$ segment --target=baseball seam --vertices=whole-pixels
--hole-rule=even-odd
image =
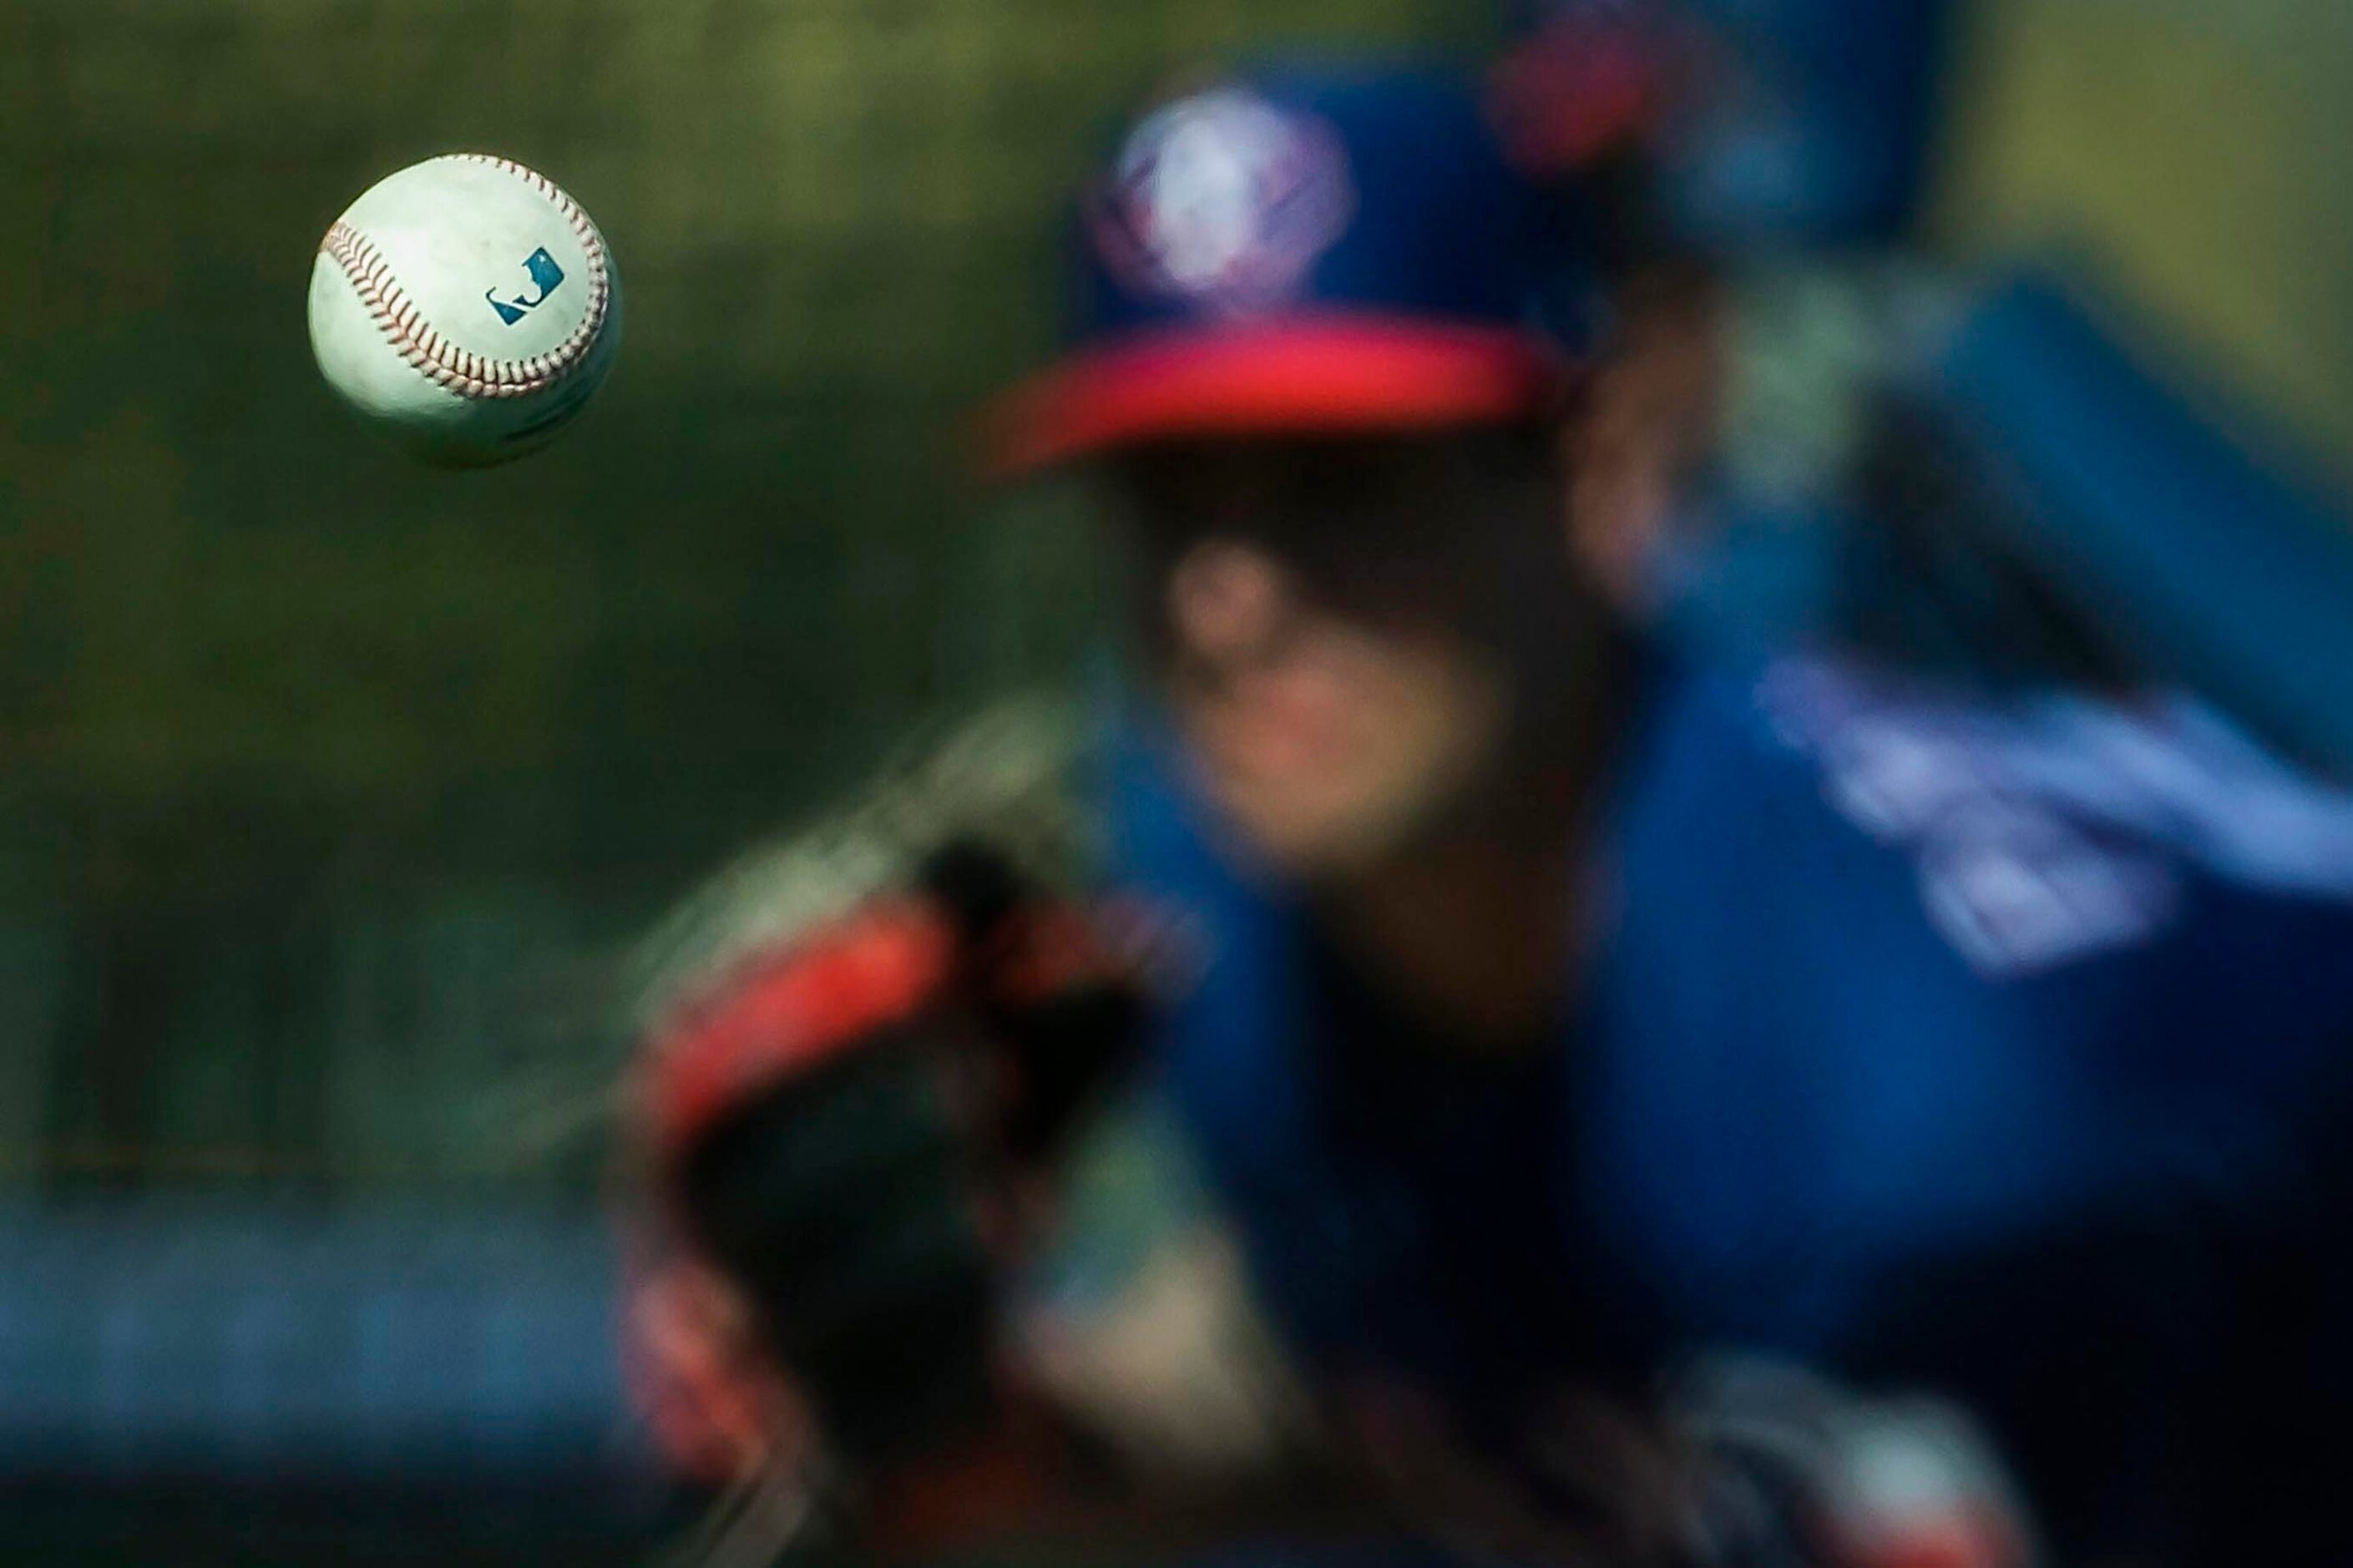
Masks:
[[[522,359],[499,359],[461,348],[424,318],[368,236],[338,219],[322,240],[320,250],[343,272],[373,321],[406,363],[437,384],[467,398],[512,399],[539,393],[563,380],[586,353],[601,333],[610,302],[609,259],[601,237],[582,208],[546,177],[508,159],[483,153],[457,153],[439,160],[478,163],[516,176],[551,202],[569,224],[587,260],[590,300],[582,320],[562,343],[547,353]]]

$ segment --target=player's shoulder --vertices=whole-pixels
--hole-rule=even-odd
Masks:
[[[2353,1023],[2353,800],[2267,752],[2214,713],[2178,697],[2128,702],[2055,690],[1994,698],[1834,658],[1809,657],[1739,670],[1677,671],[1654,706],[1620,901],[1614,1110],[1641,1131],[1619,1142],[1630,1228],[1690,1268],[1699,1311],[1732,1310],[1745,1330],[1801,1344],[1865,1302],[1884,1268],[2062,1224],[2123,1194],[2189,1184],[2234,1204],[2270,1195],[2341,1127],[2353,1094],[2344,1053]],[[1813,1258],[1804,1292],[1776,1298],[1770,1283],[1797,1236]]]
[[[2284,762],[2211,708],[2178,692],[2119,698],[2057,689],[1990,695],[1834,656],[1791,656],[1741,670],[1691,672],[1679,681],[1667,724],[1710,755],[1718,810],[1778,812],[1777,831],[1852,837],[1908,869],[1917,884],[1923,914],[1976,969],[2001,977],[2039,973],[2101,955],[2150,948],[2183,932],[2261,929],[2284,953],[2306,942],[2342,943],[2353,935],[2353,793]]]

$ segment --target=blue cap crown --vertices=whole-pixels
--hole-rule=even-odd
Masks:
[[[1436,72],[1291,68],[1247,72],[1163,105],[1138,122],[1081,207],[1082,290],[1073,334],[1082,340],[1327,313],[1435,322],[1542,327],[1573,348],[1583,347],[1577,213],[1513,167],[1474,95]]]

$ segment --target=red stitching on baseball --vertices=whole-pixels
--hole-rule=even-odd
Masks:
[[[489,154],[461,153],[433,160],[480,163],[518,177],[553,203],[570,225],[587,261],[590,300],[582,320],[561,344],[545,353],[521,360],[492,360],[453,345],[422,316],[375,246],[365,235],[338,220],[322,239],[320,249],[343,271],[371,319],[411,368],[459,395],[479,398],[517,398],[543,391],[564,378],[596,342],[602,330],[609,305],[609,261],[603,240],[583,209],[547,178],[512,161]]]

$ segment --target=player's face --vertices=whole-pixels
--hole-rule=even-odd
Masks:
[[[1200,444],[1134,455],[1119,470],[1142,561],[1140,616],[1164,693],[1207,791],[1227,816],[1279,869],[1313,883],[1367,869],[1411,844],[1492,780],[1510,752],[1547,628],[1563,650],[1575,646],[1580,608],[1559,517],[1559,488],[1544,438],[1533,430],[1472,436]]]

